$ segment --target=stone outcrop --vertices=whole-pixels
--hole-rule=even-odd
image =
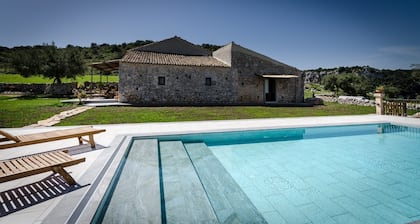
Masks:
[[[373,100],[370,100],[364,97],[360,96],[339,96],[338,99],[338,103],[343,104],[348,104],[364,106],[374,106],[375,104]]]
[[[304,77],[305,83],[321,83],[322,78],[326,75],[330,75],[330,74],[334,75],[346,73],[351,73],[355,74],[369,77],[370,76],[376,76],[380,77],[381,75],[379,70],[372,68],[368,66],[356,66],[354,67],[342,67],[331,69],[326,69],[308,70],[304,71]]]
[[[304,78],[305,78],[304,82],[307,83],[321,83],[322,77],[326,75],[332,74],[336,74],[335,70],[331,71],[304,71]]]
[[[326,102],[334,102],[342,104],[348,104],[364,106],[375,106],[375,104],[374,100],[370,100],[362,96],[341,96],[337,97],[330,95],[326,95],[318,94],[320,95],[316,95],[316,97],[321,99]]]

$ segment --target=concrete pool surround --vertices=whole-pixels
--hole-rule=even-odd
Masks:
[[[66,194],[10,214],[1,218],[0,223],[61,223],[70,222],[83,223],[91,221],[114,174],[117,169],[125,151],[134,137],[150,137],[162,135],[168,135],[215,132],[285,128],[364,124],[381,123],[389,123],[420,128],[420,119],[400,117],[369,115],[359,115],[355,116],[340,116],[318,117],[258,119],[214,121],[156,123],[130,124],[97,125],[93,125],[94,128],[103,128],[108,131],[95,136],[98,146],[96,150],[91,150],[84,148],[77,148],[72,140],[65,140],[57,142],[45,143],[39,145],[22,147],[17,150],[0,150],[0,158],[6,159],[43,151],[65,148],[79,150],[80,156],[86,157],[86,162],[68,169],[77,182],[84,187]],[[5,183],[0,186],[0,191],[2,192],[15,187],[32,183],[49,174],[42,174]],[[70,127],[50,127],[46,128],[22,128],[4,129],[13,134],[37,133],[35,132],[65,129]]]

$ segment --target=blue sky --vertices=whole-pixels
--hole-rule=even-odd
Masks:
[[[176,35],[196,44],[208,43],[222,45],[233,41],[238,44],[300,69],[327,68],[342,66],[367,65],[382,69],[409,69],[411,64],[420,64],[420,0],[279,0],[275,1],[255,0],[210,0],[167,0],[118,0],[0,0],[0,46],[11,47],[55,42],[59,47],[64,47],[68,44],[83,46],[88,46],[92,43],[105,43],[116,44],[141,40],[150,40],[159,41]]]

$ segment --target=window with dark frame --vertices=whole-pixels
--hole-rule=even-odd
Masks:
[[[206,77],[208,78],[205,78],[205,85],[207,86],[211,86],[212,84],[212,79],[210,77]]]
[[[159,76],[158,79],[158,85],[165,85],[165,77],[161,76]]]

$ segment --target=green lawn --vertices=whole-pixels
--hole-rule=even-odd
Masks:
[[[54,98],[40,98],[20,97],[0,96],[0,127],[20,127],[32,124],[37,123],[37,121],[46,119],[56,114],[66,110],[69,110],[75,107],[74,105],[66,104],[61,104],[60,99]]]
[[[262,118],[301,117],[308,116],[326,116],[345,115],[368,114],[375,113],[375,107],[366,107],[351,105],[344,105],[333,103],[328,103],[324,106],[308,107],[279,107],[245,106],[213,107],[100,107],[89,110],[81,114],[63,120],[59,125],[79,125],[102,124],[132,123],[153,122],[194,121],[209,120],[243,119]],[[0,127],[21,127],[35,123],[39,120],[43,120],[63,111],[73,109],[77,105],[67,104],[61,104],[60,99],[52,98],[34,98],[22,97],[0,96],[0,104],[2,105],[0,111]]]
[[[366,107],[351,105],[345,105],[334,103],[328,103],[324,106],[308,107],[274,107],[252,106],[206,107],[101,107],[92,109],[63,121],[58,125],[73,125],[78,124],[82,125],[95,124],[139,123],[146,122],[163,122],[186,121],[215,120],[240,119],[265,118],[299,117],[312,116],[326,116],[345,115],[368,114],[375,113],[375,107]]]
[[[13,83],[34,84],[49,84],[53,82],[53,79],[44,78],[43,76],[33,76],[26,78],[18,74],[0,74],[0,83]],[[85,75],[83,76],[79,76],[75,79],[77,80],[69,79],[62,79],[62,82],[65,83],[77,82],[79,83],[90,82],[91,80],[91,75]],[[108,81],[111,82],[118,82],[119,78],[117,75],[111,75],[109,76],[108,77]],[[93,82],[100,82],[100,75],[93,75]],[[107,77],[106,76],[102,76],[102,82],[106,82],[107,81]]]

